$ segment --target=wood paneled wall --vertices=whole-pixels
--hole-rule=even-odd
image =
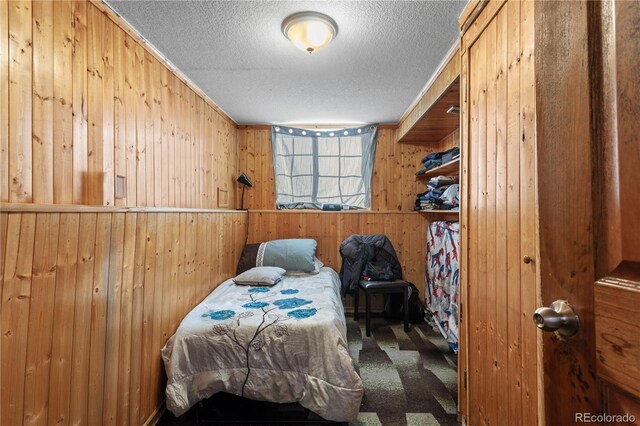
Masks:
[[[427,220],[418,213],[390,212],[350,212],[346,213],[303,211],[251,211],[249,215],[249,242],[260,242],[283,238],[312,238],[318,241],[318,258],[336,271],[340,271],[341,261],[339,247],[343,240],[353,234],[371,234],[382,233],[387,235],[393,244],[402,266],[405,279],[412,282],[419,288],[421,296],[424,297],[424,268],[426,252],[426,244]]]
[[[425,191],[425,183],[415,181],[415,172],[421,168],[420,159],[429,153],[446,149],[457,144],[458,131],[436,144],[421,144],[397,143],[395,137],[395,128],[388,126],[381,126],[379,130],[372,179],[372,199],[371,211],[413,211],[416,194]],[[245,195],[245,208],[257,210],[275,210],[275,195],[271,128],[266,126],[240,126],[240,151],[239,168],[248,174],[254,184],[254,188],[247,188]]]
[[[461,39],[463,100],[462,176],[463,192],[461,198],[462,247],[461,282],[465,335],[461,337],[462,368],[467,372],[468,391],[461,394],[461,409],[469,424],[510,424],[533,425],[538,423],[538,336],[530,316],[539,303],[539,290],[537,274],[538,255],[535,151],[536,147],[534,52],[534,2],[506,1],[489,1]],[[532,260],[523,262],[525,255]]]
[[[254,183],[253,188],[246,188],[244,207],[256,211],[250,211],[249,241],[258,242],[280,238],[309,237],[318,240],[318,257],[338,272],[342,263],[339,251],[340,243],[352,234],[386,234],[391,240],[397,252],[403,267],[404,277],[415,284],[420,290],[420,294],[424,298],[424,268],[426,252],[426,231],[429,218],[413,211],[416,194],[425,191],[425,184],[415,180],[415,173],[421,166],[420,159],[429,153],[446,149],[458,145],[459,131],[454,132],[436,144],[422,144],[396,143],[394,127],[382,125],[379,130],[372,180],[372,202],[371,211],[348,212],[282,211],[275,210],[275,194],[271,134],[271,128],[267,126],[240,126],[240,171],[245,171]]]
[[[0,2],[0,198],[2,202],[57,204],[83,204],[113,206],[166,206],[208,208],[218,208],[217,187],[228,190],[230,207],[235,205],[235,178],[237,174],[238,145],[236,125],[216,107],[202,97],[170,70],[136,38],[135,34],[103,6],[82,0],[41,1],[22,0]],[[115,188],[116,176],[126,177],[126,198],[116,198]]]
[[[245,240],[247,214],[243,212],[180,213],[34,212],[0,214],[0,283],[2,306],[1,425],[95,424],[143,424],[164,401],[164,369],[160,357],[160,350],[187,312],[218,284],[233,274]]]

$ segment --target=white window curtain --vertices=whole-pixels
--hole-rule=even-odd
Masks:
[[[378,128],[377,124],[339,130],[323,131],[277,126],[272,127],[273,158],[275,178],[276,204],[277,209],[313,208],[318,209],[338,208],[345,209],[369,209],[371,200],[371,181]]]

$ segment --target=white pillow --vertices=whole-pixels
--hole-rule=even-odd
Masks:
[[[298,276],[315,275],[319,273],[321,268],[325,265],[321,262],[317,257],[315,258],[314,259],[314,270],[310,272],[298,271],[287,271],[285,275],[290,276]]]
[[[279,282],[286,271],[282,268],[268,266],[264,267],[254,267],[242,273],[232,280],[238,285],[263,286],[273,286]]]

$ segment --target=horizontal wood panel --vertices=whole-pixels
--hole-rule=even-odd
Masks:
[[[627,287],[616,284],[614,280],[603,279],[595,284],[595,302],[596,354],[598,375],[635,395],[640,395],[640,312],[638,308],[640,304],[640,290],[634,286]]]
[[[0,134],[0,201],[27,203],[218,208],[217,188],[228,191],[228,206],[234,209],[238,158],[238,127],[216,106],[149,51],[134,30],[99,2],[70,1],[24,1],[2,2],[0,13],[3,32],[0,43],[0,115],[3,125]],[[116,191],[116,176],[124,177],[124,195]]]
[[[451,107],[460,107],[460,82],[458,77],[451,85],[446,88],[444,93],[433,103],[413,125],[407,132],[398,139],[399,142],[409,142],[430,144],[437,143],[459,127],[460,118],[458,113],[450,113],[448,112]],[[458,62],[459,58],[456,56],[453,60]],[[400,123],[399,129],[403,128],[403,123]]]
[[[237,262],[245,240],[247,214],[230,213],[0,213],[0,228],[2,328],[1,425],[93,424],[142,424],[153,415],[164,399],[165,377],[159,351],[187,312],[222,281],[234,275]]]
[[[611,424],[630,424],[636,426],[640,424],[640,402],[637,397],[618,388],[616,386],[609,383],[603,383],[604,392],[603,393],[607,401],[606,408],[606,414],[612,416],[617,416],[612,418]],[[631,420],[633,418],[636,420]]]
[[[89,212],[96,213],[125,213],[129,212],[152,213],[218,213],[243,214],[246,212],[239,210],[215,209],[202,209],[174,207],[124,207],[102,206],[93,206],[66,204],[47,204],[25,203],[0,203],[0,211],[4,212],[15,213],[33,212],[38,213],[61,213],[65,212],[70,213],[85,213]]]
[[[340,244],[348,237],[354,234],[385,234],[392,242],[402,266],[404,278],[417,286],[420,291],[420,296],[424,298],[424,268],[426,253],[426,236],[428,221],[417,213],[384,214],[380,213],[328,213],[323,212],[305,213],[290,212],[284,213],[274,211],[252,212],[248,215],[250,219],[249,232],[249,242],[259,242],[284,238],[314,238],[318,243],[317,257],[328,266],[339,272],[342,261],[339,251]]]

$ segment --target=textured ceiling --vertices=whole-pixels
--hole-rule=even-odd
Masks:
[[[460,1],[177,1],[107,0],[114,9],[239,124],[271,123],[288,124],[333,124],[369,122],[387,123],[397,122],[436,70],[458,37],[457,18],[467,2]],[[338,36],[324,50],[312,55],[299,51],[281,33],[281,21],[289,15],[304,10],[318,11],[330,15],[338,24]]]

